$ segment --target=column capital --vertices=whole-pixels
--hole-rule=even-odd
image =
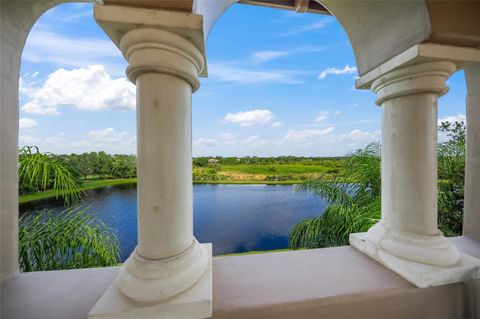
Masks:
[[[195,14],[169,11],[154,9],[109,5],[100,6],[96,5],[94,9],[95,19],[105,32],[120,49],[129,63],[126,73],[131,81],[135,82],[138,76],[145,73],[160,73],[172,75],[186,81],[194,92],[199,86],[198,76],[207,76],[204,35],[203,28],[203,17]]]
[[[384,102],[392,98],[419,93],[433,93],[439,96],[446,94],[449,88],[446,85],[446,81],[451,74],[456,71],[457,67],[454,63],[446,60],[440,60],[442,61],[427,62],[410,65],[393,70],[382,75],[373,81],[371,88],[377,95],[376,104],[380,105]]]
[[[143,73],[164,73],[176,76],[188,82],[194,91],[199,88],[199,82],[198,77],[205,65],[202,53],[188,40],[176,34],[161,29],[142,27],[128,31],[120,40],[120,48],[129,65],[126,72],[129,79],[134,83],[139,75]]]

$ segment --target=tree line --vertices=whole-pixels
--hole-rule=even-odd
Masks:
[[[108,154],[103,151],[79,154],[61,155],[56,155],[52,154],[51,156],[71,168],[75,175],[80,178],[87,179],[92,177],[101,179],[114,178],[132,178],[137,176],[137,159],[135,155]]]
[[[133,178],[137,176],[137,155],[109,154],[103,151],[97,152],[88,152],[81,154],[68,154],[59,155],[47,153],[53,160],[58,161],[70,168],[75,177],[82,179],[96,178],[100,179],[123,178]],[[195,157],[192,159],[193,167],[204,167],[215,166],[215,164],[224,165],[273,164],[292,164],[299,163],[312,165],[321,163],[338,161],[342,157],[303,157],[289,156],[267,157],[245,156],[247,157],[226,157],[216,156],[214,157]]]
[[[193,167],[206,167],[214,165],[212,164],[229,165],[229,166],[236,165],[245,165],[282,164],[290,164],[301,163],[305,165],[311,164],[314,165],[319,164],[323,164],[330,161],[338,161],[343,157],[311,157],[289,156],[265,157],[250,156],[242,157],[228,157],[217,156],[213,157],[193,157]]]

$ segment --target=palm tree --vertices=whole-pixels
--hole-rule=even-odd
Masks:
[[[56,193],[57,198],[62,197],[67,206],[81,199],[83,193],[73,170],[50,153],[40,153],[38,147],[32,146],[26,146],[19,149],[19,189],[26,192],[37,191],[42,191],[52,188]]]
[[[42,212],[31,215],[24,215],[19,219],[20,267],[24,272],[96,267],[103,267],[115,265],[119,257],[119,243],[115,232],[86,212],[84,208],[70,208],[59,214],[55,215],[49,212]]]
[[[365,149],[359,150],[344,159],[344,171],[332,180],[327,180],[320,178],[309,180],[297,187],[298,191],[312,192],[328,200],[330,204],[321,216],[304,220],[294,226],[290,236],[289,244],[290,248],[314,248],[347,245],[349,234],[353,232],[363,232],[372,226],[380,217],[380,146],[377,142],[368,145]]]
[[[22,271],[38,271],[80,268],[111,266],[116,264],[119,257],[119,244],[115,231],[111,229],[88,213],[82,208],[69,208],[59,214],[53,214],[49,212],[41,212],[22,216],[19,221],[19,261]],[[74,171],[59,158],[49,153],[40,153],[38,147],[24,147],[19,150],[19,189],[26,192],[53,189],[58,197],[62,197],[66,206],[79,201],[83,193],[80,188],[79,183]]]
[[[348,238],[350,233],[359,232],[365,232],[380,219],[381,201],[380,193],[381,187],[380,161],[381,147],[379,143],[371,143],[363,149],[357,151],[343,159],[344,171],[331,182],[321,178],[307,181],[303,184],[298,186],[298,190],[306,192],[312,192],[328,200],[330,204],[321,216],[303,220],[292,228],[288,245],[292,248],[315,248],[348,245]],[[438,145],[438,166],[439,170],[438,193],[438,203],[439,229],[447,236],[457,236],[461,234],[463,217],[464,174],[465,162],[465,144],[466,128],[463,122],[452,123],[446,122],[441,124],[439,130],[447,135],[450,139]]]

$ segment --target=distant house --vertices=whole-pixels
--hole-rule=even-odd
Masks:
[[[218,163],[219,162],[218,160],[214,158],[210,158],[208,161],[208,162],[210,165],[214,165]]]

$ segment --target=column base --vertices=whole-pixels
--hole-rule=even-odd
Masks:
[[[405,259],[396,256],[388,252],[378,245],[369,240],[367,233],[351,233],[349,239],[350,245],[364,253],[418,287],[423,288],[431,286],[437,286],[471,280],[480,279],[480,259],[475,258],[466,254],[460,253],[458,261],[454,264],[449,266],[438,266],[426,264]]]
[[[210,318],[212,315],[212,244],[201,244],[202,248],[206,250],[208,257],[208,262],[206,270],[198,281],[192,286],[182,293],[165,300],[154,302],[146,302],[146,303],[135,301],[125,296],[120,290],[116,281],[111,284],[90,312],[88,316],[89,319],[137,319],[170,318],[197,319]]]

